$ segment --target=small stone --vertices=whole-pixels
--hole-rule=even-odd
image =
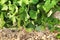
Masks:
[[[43,36],[42,37],[43,40],[47,40],[47,36],[45,35]]]
[[[60,20],[60,11],[56,11],[53,15],[55,19],[56,18]]]

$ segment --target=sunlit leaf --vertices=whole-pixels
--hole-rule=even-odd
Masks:
[[[47,17],[50,17],[53,12],[51,9],[47,15]]]
[[[30,0],[30,3],[34,4],[38,3],[39,0]]]
[[[0,28],[4,28],[3,27],[5,23],[3,13],[1,13],[0,16]]]
[[[11,4],[11,1],[9,1],[9,6],[8,4],[9,8],[9,10],[10,10],[12,14],[16,8],[16,5],[15,4]]]
[[[26,4],[29,4],[29,0],[24,0],[22,1]]]
[[[3,4],[8,1],[6,0],[0,0],[0,3]]]
[[[12,18],[13,26],[16,26],[16,17],[14,15]]]
[[[32,32],[33,28],[26,28],[27,33],[28,32]]]
[[[7,5],[3,5],[3,8],[0,10],[7,10],[8,8],[8,6]]]
[[[57,1],[56,0],[52,0],[51,2],[51,0],[47,0],[44,5],[43,8],[45,11],[46,12],[47,12],[56,5]]]

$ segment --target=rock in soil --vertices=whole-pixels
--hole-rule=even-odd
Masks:
[[[55,19],[56,18],[60,20],[60,11],[56,11],[53,15]]]

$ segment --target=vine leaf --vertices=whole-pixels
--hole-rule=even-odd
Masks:
[[[55,8],[54,7],[58,1],[54,0],[50,1],[52,0],[47,0],[43,6],[43,9],[46,11],[44,12],[48,12],[51,8]]]
[[[33,19],[37,19],[37,15],[36,11],[32,10],[31,9],[29,13],[32,20]]]
[[[0,0],[0,3],[3,4],[8,1],[6,0]]]
[[[34,4],[38,3],[39,0],[30,0],[30,3]]]

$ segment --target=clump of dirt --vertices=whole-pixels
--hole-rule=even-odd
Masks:
[[[25,29],[19,30],[13,30],[5,28],[5,29],[0,30],[0,40],[58,40],[56,37],[56,35],[59,33],[53,32],[53,33],[48,30],[48,29],[44,31],[38,31],[40,32],[34,31],[30,32],[26,32]],[[59,40],[60,40],[60,39],[59,38]]]
[[[56,11],[53,15],[55,19],[56,18],[60,20],[60,11]]]

